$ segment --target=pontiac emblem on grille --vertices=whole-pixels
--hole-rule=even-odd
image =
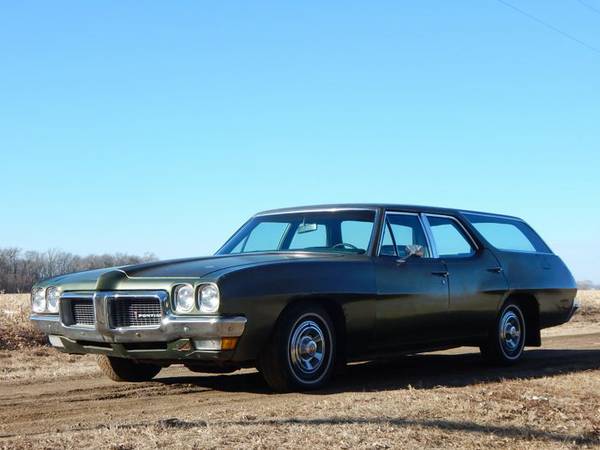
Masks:
[[[137,312],[135,313],[136,319],[153,318],[159,318],[162,316],[158,313],[141,313]]]

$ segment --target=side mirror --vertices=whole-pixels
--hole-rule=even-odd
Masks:
[[[405,260],[406,259],[408,259],[412,257],[416,257],[423,258],[425,255],[425,249],[424,247],[420,245],[415,244],[413,245],[409,245],[405,246],[406,252]]]
[[[396,260],[396,264],[399,266],[405,264],[409,259],[413,257],[417,257],[421,258],[425,256],[425,248],[420,245],[404,245],[405,252],[405,256],[401,258]]]

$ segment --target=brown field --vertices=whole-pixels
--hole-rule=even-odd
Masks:
[[[0,448],[181,448],[290,448],[307,447],[325,448],[600,448],[600,292],[584,291],[579,294],[583,310],[568,324],[544,331],[544,347],[529,350],[523,363],[511,369],[486,366],[473,348],[467,348],[403,358],[395,361],[351,365],[343,376],[339,376],[328,389],[308,394],[271,394],[255,370],[240,371],[230,375],[194,374],[178,367],[166,368],[154,382],[134,384],[113,383],[101,376],[91,356],[68,356],[42,346],[26,320],[28,313],[28,296],[0,295]]]

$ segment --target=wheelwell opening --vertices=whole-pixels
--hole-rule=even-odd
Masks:
[[[526,330],[526,334],[525,345],[538,347],[541,346],[541,339],[539,313],[539,304],[535,296],[528,294],[512,294],[507,299],[515,302],[520,308],[524,315]]]

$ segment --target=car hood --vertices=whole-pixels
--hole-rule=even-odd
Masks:
[[[257,253],[241,255],[222,255],[197,258],[178,259],[102,269],[73,273],[52,278],[39,282],[36,287],[60,286],[63,291],[97,290],[142,289],[163,289],[170,284],[169,280],[194,279],[204,279],[210,282],[212,277],[216,278],[227,272],[247,267],[278,263],[292,263],[296,261],[323,260],[339,259],[349,255],[329,253],[301,252],[290,252],[288,253]]]
[[[131,278],[173,277],[174,278],[186,277],[201,278],[218,271],[252,265],[258,265],[302,259],[319,259],[335,257],[339,255],[319,253],[264,253],[237,255],[220,255],[207,257],[161,261],[118,268]]]
[[[262,253],[238,255],[224,255],[160,261],[148,263],[94,270],[63,275],[41,282],[38,286],[61,285],[67,289],[100,289],[102,284],[101,280],[106,280],[122,278],[129,279],[159,279],[202,278],[207,277],[216,272],[251,266],[284,262],[291,262],[297,260],[339,258],[344,254],[296,252],[288,253]]]

